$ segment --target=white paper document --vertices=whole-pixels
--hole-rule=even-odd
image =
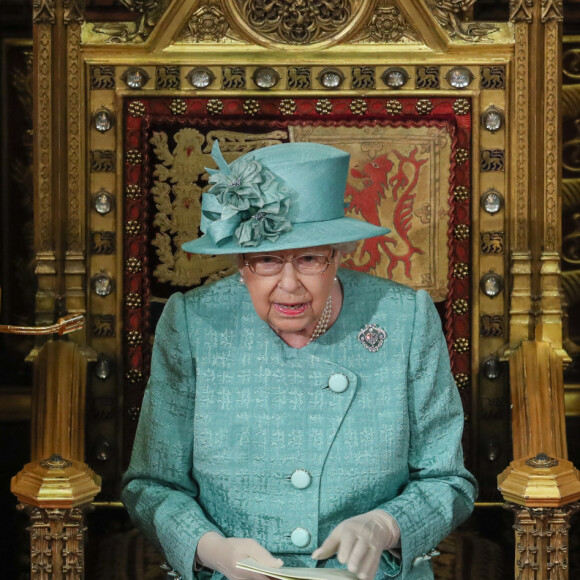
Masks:
[[[254,571],[267,576],[281,580],[357,580],[357,576],[349,571],[341,569],[323,568],[293,567],[272,568],[267,566],[262,565],[250,558],[249,558],[235,564],[239,568]]]

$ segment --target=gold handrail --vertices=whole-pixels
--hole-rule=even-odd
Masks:
[[[44,335],[57,333],[61,335],[67,334],[78,330],[84,326],[85,320],[83,315],[77,314],[60,317],[55,324],[44,326],[33,327],[9,325],[0,325],[0,333],[16,334],[21,335]]]

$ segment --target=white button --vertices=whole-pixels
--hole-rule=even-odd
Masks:
[[[337,373],[330,376],[329,380],[328,385],[331,390],[336,393],[341,393],[345,391],[348,387],[349,383],[347,376],[341,373]]]
[[[311,538],[311,534],[305,528],[297,527],[292,531],[291,536],[291,540],[294,545],[300,548],[306,547],[310,542]]]
[[[311,483],[312,478],[309,472],[303,469],[297,469],[292,473],[291,478],[291,482],[294,487],[298,489],[305,489],[309,487]]]

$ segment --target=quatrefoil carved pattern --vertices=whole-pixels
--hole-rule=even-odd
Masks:
[[[224,7],[232,20],[238,22],[246,35],[259,44],[270,45],[274,44],[289,45],[309,45],[317,43],[337,43],[345,33],[350,31],[367,16],[371,0],[319,0],[313,1],[301,0],[297,1],[281,0],[225,0]]]

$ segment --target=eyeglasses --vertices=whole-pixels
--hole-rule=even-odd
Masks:
[[[244,256],[245,263],[252,273],[261,276],[274,276],[281,273],[286,263],[290,262],[298,273],[305,275],[315,275],[324,273],[332,262],[335,252],[333,249],[331,256],[312,254],[303,254],[295,257],[287,258],[283,258],[279,256],[262,254],[256,255]]]

